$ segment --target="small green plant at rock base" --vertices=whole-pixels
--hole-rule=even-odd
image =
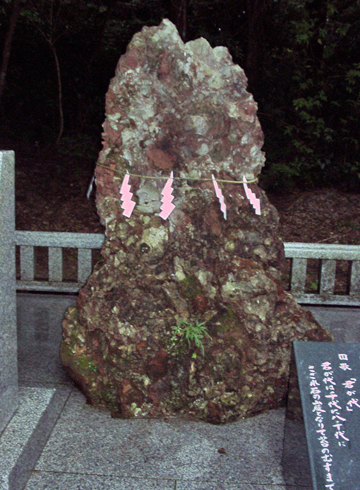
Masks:
[[[187,343],[189,349],[194,347],[199,348],[204,357],[204,347],[202,339],[206,336],[211,340],[212,339],[208,332],[205,322],[200,322],[196,320],[195,323],[190,323],[182,319],[177,325],[172,327],[172,336],[170,340],[170,343],[172,346],[183,345]],[[195,360],[197,356],[195,352],[191,355]]]

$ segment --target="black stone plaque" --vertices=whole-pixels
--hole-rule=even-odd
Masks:
[[[295,341],[294,350],[301,400],[311,472],[314,490],[353,490],[360,489],[360,344],[354,344],[319,342],[303,342]]]

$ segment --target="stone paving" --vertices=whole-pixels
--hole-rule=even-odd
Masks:
[[[245,420],[219,426],[174,417],[166,421],[162,419],[136,419],[130,420],[112,419],[108,413],[87,405],[85,399],[62,368],[58,353],[61,336],[61,322],[65,308],[75,301],[75,296],[32,294],[17,294],[19,379],[20,407],[0,437],[0,490],[144,490],[311,490],[311,483],[305,441],[301,434],[294,433],[294,456],[291,471],[284,474],[282,462],[285,419],[285,408],[273,410]],[[338,342],[360,342],[360,310],[356,308],[310,307],[316,318],[325,327],[330,329]]]

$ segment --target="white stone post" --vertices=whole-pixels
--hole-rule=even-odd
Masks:
[[[18,377],[17,352],[16,295],[15,242],[14,243],[15,225],[15,181],[14,177],[15,169],[15,157],[13,151],[0,151],[0,434],[18,407]]]

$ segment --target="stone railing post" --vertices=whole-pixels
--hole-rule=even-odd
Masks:
[[[15,200],[14,165],[15,159],[13,151],[0,151],[0,434],[18,407],[18,382],[16,304],[15,249],[14,235],[15,229]]]

